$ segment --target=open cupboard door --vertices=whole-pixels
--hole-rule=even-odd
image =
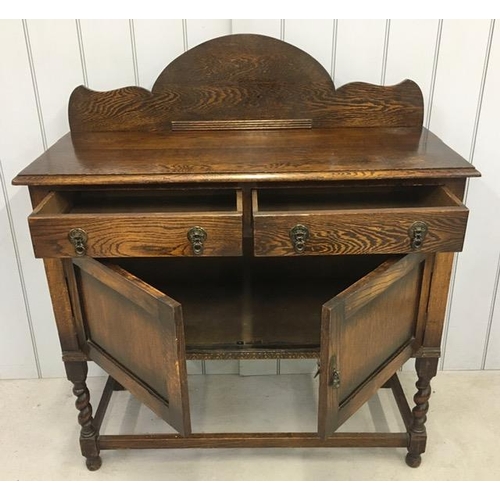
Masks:
[[[422,328],[421,311],[425,311],[427,296],[425,281],[430,267],[425,265],[426,254],[416,253],[401,257],[391,258],[348,288],[323,305],[321,341],[318,428],[321,437],[328,437],[372,396],[413,353]]]
[[[191,433],[182,311],[180,304],[116,265],[102,263],[88,257],[73,260],[75,296],[72,303],[80,309],[75,311],[77,326],[85,340],[84,348],[89,358],[100,366],[139,400],[151,409],[184,437]]]

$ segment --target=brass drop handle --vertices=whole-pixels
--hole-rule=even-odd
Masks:
[[[413,250],[421,250],[426,235],[428,231],[428,225],[424,222],[418,221],[413,223],[408,232],[410,237],[410,245]]]
[[[290,231],[289,235],[295,251],[297,253],[304,253],[305,249],[306,242],[309,236],[309,231],[307,227],[301,224],[297,224],[297,225],[293,227]]]
[[[86,245],[88,238],[87,233],[83,229],[79,228],[72,228],[68,234],[68,238],[73,245],[75,250],[76,255],[80,257],[86,255],[87,250]]]
[[[192,246],[193,253],[196,255],[202,255],[204,248],[204,243],[207,238],[207,233],[202,227],[198,226],[194,226],[188,231],[187,236]]]

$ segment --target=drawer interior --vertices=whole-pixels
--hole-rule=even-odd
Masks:
[[[51,192],[39,205],[33,215],[68,214],[97,214],[130,213],[167,213],[186,212],[190,213],[203,212],[241,212],[241,191],[229,190],[154,190],[149,191],[139,190],[115,191],[63,192]]]
[[[254,190],[253,195],[254,212],[305,211],[309,212],[322,211],[388,209],[402,208],[449,207],[462,207],[461,201],[448,190],[441,186],[403,186],[393,187],[382,186],[378,187],[352,188],[315,188],[303,189],[295,188]]]

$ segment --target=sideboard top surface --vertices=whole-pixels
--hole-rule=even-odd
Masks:
[[[148,184],[201,182],[265,182],[328,181],[464,177],[478,176],[480,172],[427,129],[402,127],[398,128],[354,128],[250,131],[202,131],[155,133],[133,132],[102,132],[67,134],[15,178],[14,183],[21,185],[111,185],[143,183]]]
[[[381,86],[360,82],[353,82],[336,89],[328,73],[316,60],[303,51],[285,42],[261,35],[230,35],[205,42],[181,55],[163,70],[151,90],[135,87],[99,92],[80,86],[73,91],[68,105],[70,132],[50,148],[14,179],[14,185],[125,185],[136,184],[278,182],[443,178],[460,178],[478,176],[480,172],[423,126],[423,97],[417,83],[407,80],[392,86]]]

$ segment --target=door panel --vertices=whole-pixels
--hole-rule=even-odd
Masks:
[[[182,312],[180,304],[116,265],[104,264],[90,258],[74,259],[77,289],[88,356],[107,371],[142,402],[154,411],[181,434],[186,435],[190,433],[189,407]]]
[[[425,254],[412,254],[401,258],[392,258],[332,299],[323,306],[322,319],[319,425],[319,433],[324,437],[330,435],[351,415],[368,400],[411,355],[413,351],[421,300],[421,293]]]

